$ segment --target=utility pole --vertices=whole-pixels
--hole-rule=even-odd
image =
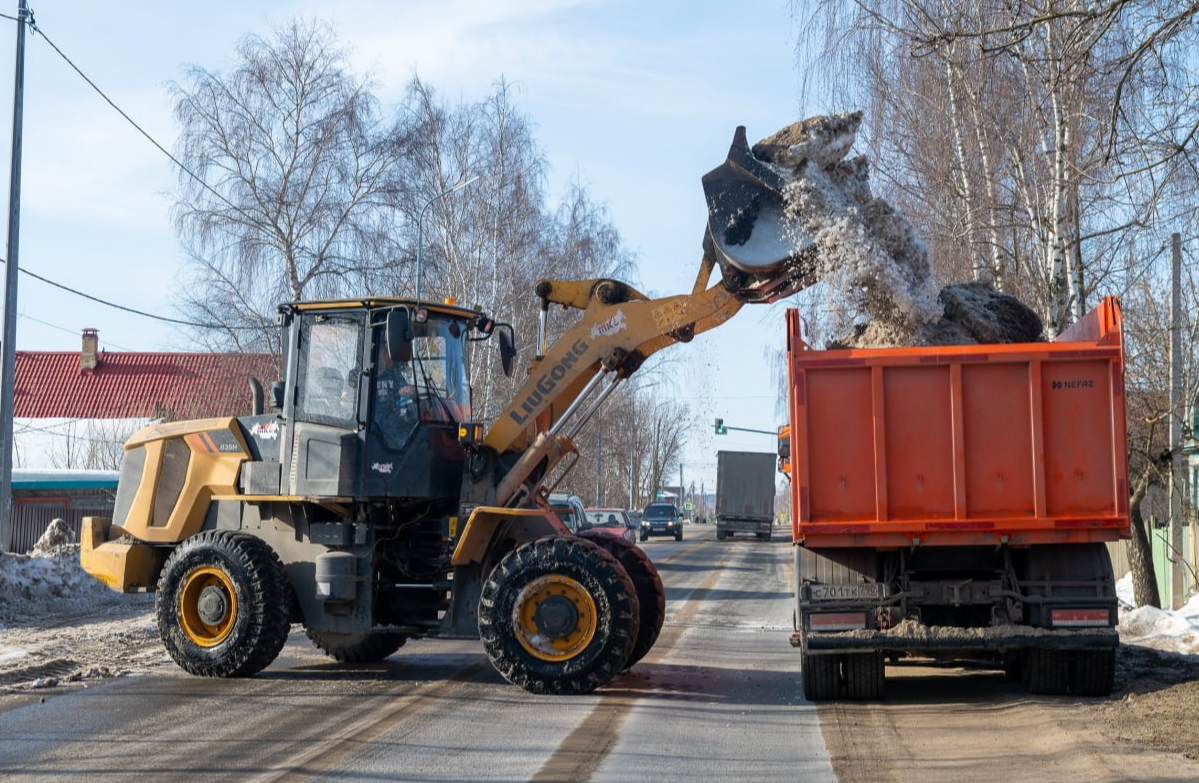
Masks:
[[[597,431],[597,469],[595,503],[596,507],[603,507],[602,496],[603,456],[603,423],[601,418]]]
[[[679,511],[683,509],[685,501],[684,467],[682,462],[680,460],[679,467]]]
[[[0,337],[0,553],[9,551],[12,544],[12,505],[11,488],[13,453],[13,427],[15,367],[16,313],[19,261],[19,231],[25,47],[25,26],[29,11],[25,0],[18,0],[16,52],[8,230],[4,293],[3,325]]]
[[[1170,499],[1170,517],[1171,609],[1178,609],[1183,605],[1184,594],[1182,512],[1182,484],[1184,480],[1183,472],[1181,440],[1183,408],[1182,379],[1181,322],[1181,241],[1180,233],[1173,233],[1171,239],[1170,367],[1170,383],[1169,394],[1170,416],[1169,445],[1171,452]]]

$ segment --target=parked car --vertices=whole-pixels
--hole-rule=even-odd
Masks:
[[[588,527],[587,516],[585,506],[577,496],[572,494],[551,494],[548,499],[550,507],[558,516],[568,529],[577,534]]]
[[[646,541],[650,536],[657,535],[673,536],[677,541],[683,540],[683,520],[676,506],[670,503],[653,503],[646,506],[642,513],[641,536],[641,541]]]
[[[640,526],[625,510],[616,508],[588,508],[586,512],[589,529],[597,529],[623,538],[636,545]]]

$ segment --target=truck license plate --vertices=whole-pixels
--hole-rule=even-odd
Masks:
[[[810,586],[810,595],[813,600],[836,600],[875,599],[883,597],[883,585],[878,583],[864,583],[852,585],[818,584]]]

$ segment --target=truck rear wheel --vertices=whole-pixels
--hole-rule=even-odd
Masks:
[[[1028,669],[1027,673],[1030,689],[1034,694],[1045,695],[1055,695],[1066,694],[1069,683],[1069,664],[1070,654],[1066,650],[1035,648],[1029,651],[1027,663]]]
[[[592,531],[583,531],[579,536],[595,543],[615,557],[632,580],[636,592],[639,608],[639,629],[632,651],[624,664],[625,669],[630,668],[644,657],[651,649],[659,636],[664,621],[666,605],[665,589],[656,568],[646,553],[622,538],[617,538]]]
[[[168,557],[159,580],[156,599],[156,617],[159,633],[169,654],[182,669],[198,676],[225,677],[251,676],[269,665],[277,656],[286,641],[290,628],[289,615],[294,598],[284,567],[275,552],[263,540],[235,531],[216,530],[203,532],[181,543]]]
[[[758,533],[757,536],[758,540],[769,542],[772,540],[772,533]]]
[[[824,701],[835,699],[839,694],[841,682],[840,675],[840,660],[838,655],[815,655],[804,653],[801,660],[801,667],[802,683],[805,697],[812,702]]]
[[[1073,653],[1070,680],[1071,691],[1078,696],[1109,696],[1113,688],[1115,672],[1115,649],[1104,650],[1078,650]]]
[[[728,535],[727,531],[723,531],[718,529],[716,533],[716,538],[721,541],[726,540]]]
[[[594,543],[581,538],[560,536],[541,539],[521,546],[506,555],[492,571],[483,588],[479,606],[479,631],[482,644],[496,670],[508,681],[534,693],[570,694],[587,693],[605,684],[622,669],[638,638],[640,611],[635,586],[625,570],[614,557]]]
[[[306,634],[316,647],[339,662],[348,663],[361,663],[381,661],[394,653],[404,645],[407,640],[406,634],[393,633],[359,634],[331,633],[306,629]]]
[[[848,697],[855,700],[878,700],[883,696],[885,677],[885,661],[882,653],[853,653],[847,655],[845,661],[845,675]]]

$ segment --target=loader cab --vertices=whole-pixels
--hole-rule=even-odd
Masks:
[[[458,498],[465,452],[458,440],[458,423],[470,421],[471,401],[467,367],[468,339],[481,339],[480,328],[489,321],[473,309],[398,299],[371,299],[295,303],[281,308],[286,354],[280,445],[281,493],[287,495],[365,499],[382,498],[417,501]]]

